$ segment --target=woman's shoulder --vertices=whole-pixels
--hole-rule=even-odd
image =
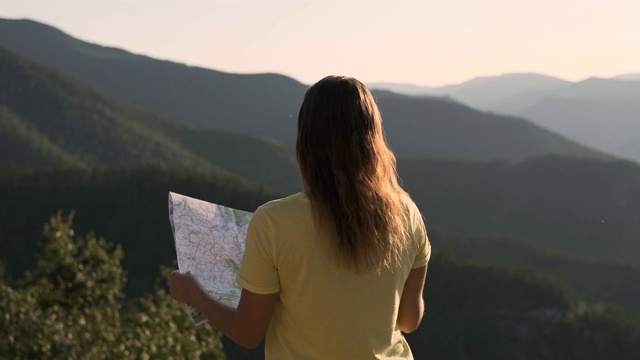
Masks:
[[[425,223],[424,217],[415,203],[411,197],[407,193],[403,198],[405,213],[406,224],[412,228],[419,227],[424,227],[424,221]]]
[[[409,194],[405,193],[401,195],[402,202],[404,203],[405,211],[409,214],[413,216],[417,215],[420,216],[420,211],[415,203]]]
[[[308,198],[306,194],[301,192],[270,201],[258,207],[255,213],[266,213],[275,215],[301,211],[310,207],[310,203]]]

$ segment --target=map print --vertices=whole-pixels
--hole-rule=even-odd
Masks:
[[[202,285],[213,297],[230,306],[237,307],[241,291],[235,280],[242,258],[248,226],[252,213],[247,212],[169,192],[169,219],[172,227],[175,243],[178,267],[181,272],[189,271],[197,277]],[[194,308],[188,307],[194,321],[199,326],[208,320]]]

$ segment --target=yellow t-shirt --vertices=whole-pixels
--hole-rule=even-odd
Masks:
[[[323,240],[316,230],[308,197],[303,192],[289,197],[270,202],[258,208],[249,225],[244,255],[237,279],[238,284],[245,289],[258,294],[279,293],[279,298],[266,335],[266,359],[412,359],[411,351],[397,324],[397,315],[404,284],[411,269],[426,265],[430,256],[430,247],[421,215],[413,202],[407,204],[406,228],[412,244],[405,250],[401,267],[392,272],[358,274],[336,265],[325,245],[321,246]]]

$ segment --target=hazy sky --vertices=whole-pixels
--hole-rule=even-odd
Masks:
[[[0,0],[0,18],[28,18],[52,25],[80,39],[155,57],[230,72],[276,72],[286,74],[306,83],[311,83],[328,74],[350,75],[366,82],[404,82],[436,86],[464,81],[474,77],[514,72],[537,72],[572,80],[580,80],[592,76],[608,77],[625,73],[640,73],[640,0],[425,0],[421,1],[331,0]]]

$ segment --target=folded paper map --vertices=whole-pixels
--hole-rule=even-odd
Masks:
[[[196,276],[202,285],[213,297],[230,306],[237,307],[241,291],[235,280],[242,258],[248,226],[252,213],[247,212],[169,192],[169,218],[173,232],[177,256],[178,268],[181,272],[190,272]],[[208,320],[193,307],[188,307],[194,321],[199,326]]]

